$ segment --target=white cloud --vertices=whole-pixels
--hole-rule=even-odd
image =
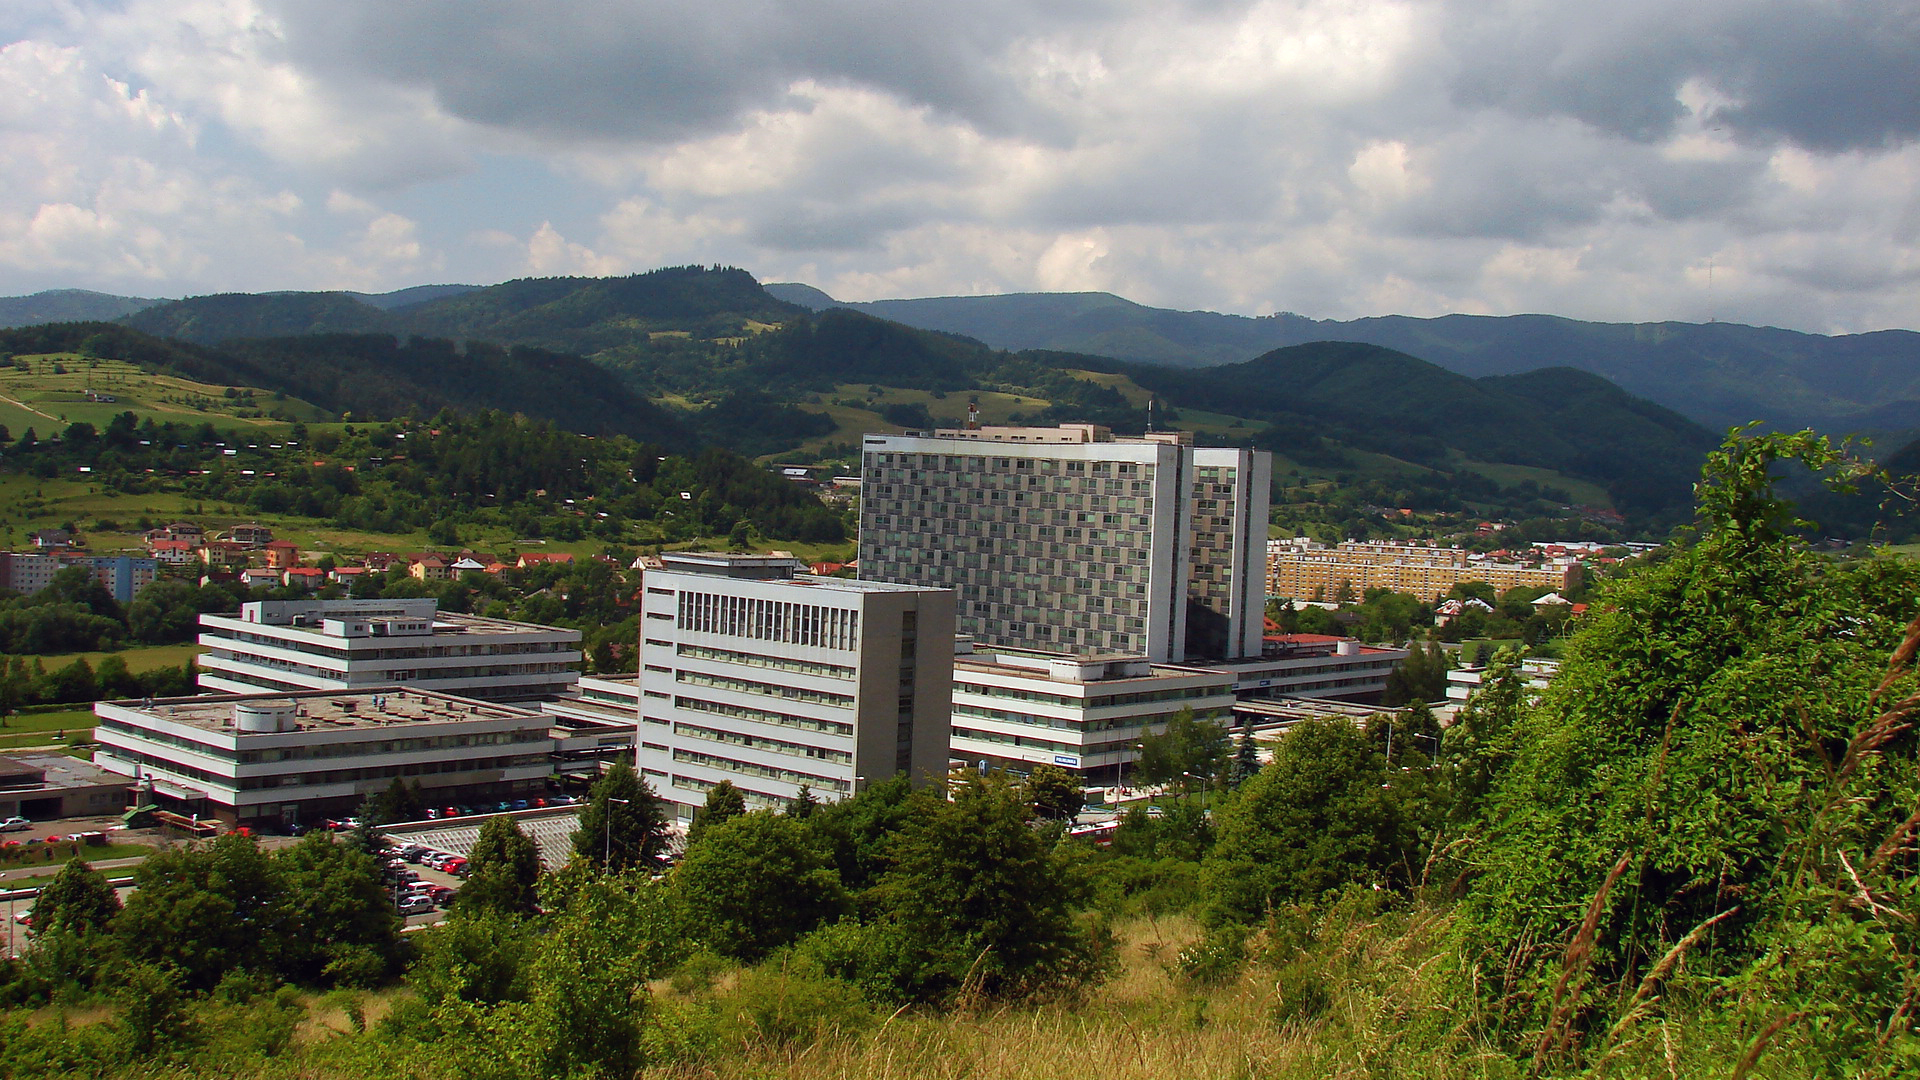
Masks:
[[[1109,289],[1151,304],[1323,315],[1541,310],[1602,319],[1719,318],[1858,330],[1913,321],[1920,259],[1920,31],[1904,0],[1703,0],[1687,6],[1624,0],[1603,10],[1516,0],[1084,0],[878,7],[849,0],[796,5],[764,0],[589,0],[556,8],[490,0],[300,4],[279,0],[28,0],[0,23],[0,134],[0,280],[20,289],[74,284],[177,293],[215,288],[405,287],[424,274],[478,282],[521,273],[616,273],[681,262],[732,262],[769,279],[807,279],[845,298],[1044,289]]]

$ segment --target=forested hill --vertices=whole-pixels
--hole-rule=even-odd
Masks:
[[[1469,376],[1502,375],[1559,366],[1585,370],[1716,429],[1761,418],[1781,427],[1812,425],[1838,429],[1894,429],[1920,426],[1920,334],[1898,330],[1834,337],[1726,323],[1609,324],[1538,315],[1496,317],[1456,315],[1428,319],[1388,316],[1345,321],[1317,320],[1286,313],[1259,318],[1209,312],[1150,308],[1107,293],[1060,293],[891,300],[842,304],[808,285],[769,284],[768,293],[815,309],[839,305],[926,329],[968,335],[1005,350],[1047,349],[1102,355],[1140,362],[1187,367],[1238,363],[1278,347],[1327,340],[1357,341],[1393,348]]]
[[[1519,375],[1471,379],[1406,354],[1363,343],[1325,342],[1281,348],[1249,362],[1195,370],[1143,365],[1112,366],[1175,405],[1257,418],[1270,425],[1258,441],[1284,452],[1306,439],[1325,438],[1433,467],[1444,467],[1453,452],[1486,462],[1504,462],[1554,470],[1602,483],[1621,509],[1634,514],[1657,513],[1685,501],[1704,455],[1718,440],[1712,433],[1678,414],[1628,394],[1597,376],[1564,367]]]
[[[60,321],[83,321],[116,319],[163,301],[132,297],[124,297],[76,289],[62,289],[15,297],[0,297],[0,328]]]
[[[132,314],[122,321],[147,333],[210,345],[235,339],[333,333],[379,333],[496,342],[588,355],[658,333],[707,338],[740,335],[805,313],[806,309],[771,298],[745,270],[678,266],[617,278],[530,278],[479,288],[440,286],[405,292],[422,294],[416,302],[382,303],[386,298],[343,293],[224,294],[163,303]],[[403,294],[390,294],[394,300],[414,299]]]
[[[446,407],[468,412],[493,409],[549,420],[573,432],[624,434],[672,448],[687,448],[694,440],[684,423],[603,368],[579,357],[522,346],[509,348],[471,341],[460,347],[444,339],[414,338],[404,343],[387,334],[330,334],[231,341],[220,348],[168,340],[109,323],[64,323],[0,330],[0,353],[29,355],[71,353],[125,360],[199,381],[282,392],[336,413],[369,420],[430,414]]]

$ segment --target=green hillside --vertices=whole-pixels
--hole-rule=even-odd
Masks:
[[[1357,341],[1392,348],[1468,376],[1514,374],[1546,367],[1570,367],[1596,374],[1716,430],[1758,419],[1782,428],[1810,425],[1837,430],[1899,430],[1920,427],[1920,335],[1903,329],[1835,337],[1727,323],[1600,324],[1545,315],[1409,317],[1387,316],[1344,321],[1311,319],[1287,313],[1258,317],[1146,307],[1107,293],[1018,294],[840,303],[809,286],[768,285],[774,295],[814,308],[845,307],[931,330],[969,335],[1003,350],[1047,349],[1110,356],[1124,360],[1187,367],[1238,363],[1279,347],[1329,340]]]
[[[443,339],[413,339],[403,344],[391,336],[334,334],[236,341],[220,349],[170,341],[114,324],[53,324],[0,331],[0,352],[27,355],[66,353],[105,358],[214,386],[258,387],[267,395],[284,394],[332,413],[372,419],[429,414],[445,407],[466,411],[493,409],[551,420],[583,433],[622,433],[673,447],[692,442],[681,421],[631,390],[603,368],[577,357],[526,347],[505,348],[478,342],[459,347]]]

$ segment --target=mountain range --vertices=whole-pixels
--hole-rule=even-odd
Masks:
[[[1344,321],[1318,320],[1285,313],[1263,318],[1147,307],[1107,293],[1038,293],[843,303],[810,286],[778,282],[765,287],[770,295],[817,310],[840,306],[921,328],[965,335],[1004,350],[1046,349],[1099,355],[1152,364],[1199,368],[1241,362],[1281,347],[1317,341],[1354,341],[1391,348],[1468,376],[1511,375],[1553,366],[1588,371],[1716,430],[1756,420],[1781,428],[1808,426],[1830,431],[1903,432],[1920,427],[1920,334],[1900,329],[1837,337],[1726,323],[1593,323],[1546,315],[1409,317],[1385,316]]]

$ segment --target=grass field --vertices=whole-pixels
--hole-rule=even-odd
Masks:
[[[86,652],[44,655],[38,658],[48,670],[54,670],[82,658],[95,668],[107,657],[119,657],[131,673],[138,674],[164,667],[176,667],[198,655],[204,650],[196,643],[189,642],[169,645],[140,646],[109,652]]]
[[[43,438],[72,422],[87,422],[103,428],[112,417],[128,410],[144,421],[209,422],[223,428],[250,427],[265,433],[286,430],[289,422],[240,414],[278,410],[297,420],[323,419],[326,415],[310,404],[293,398],[275,399],[270,391],[257,390],[250,396],[226,397],[227,387],[199,383],[175,376],[150,373],[124,361],[86,358],[73,354],[16,357],[16,364],[0,370],[0,420],[16,438],[31,427]],[[111,397],[112,401],[88,400],[88,392]]]

